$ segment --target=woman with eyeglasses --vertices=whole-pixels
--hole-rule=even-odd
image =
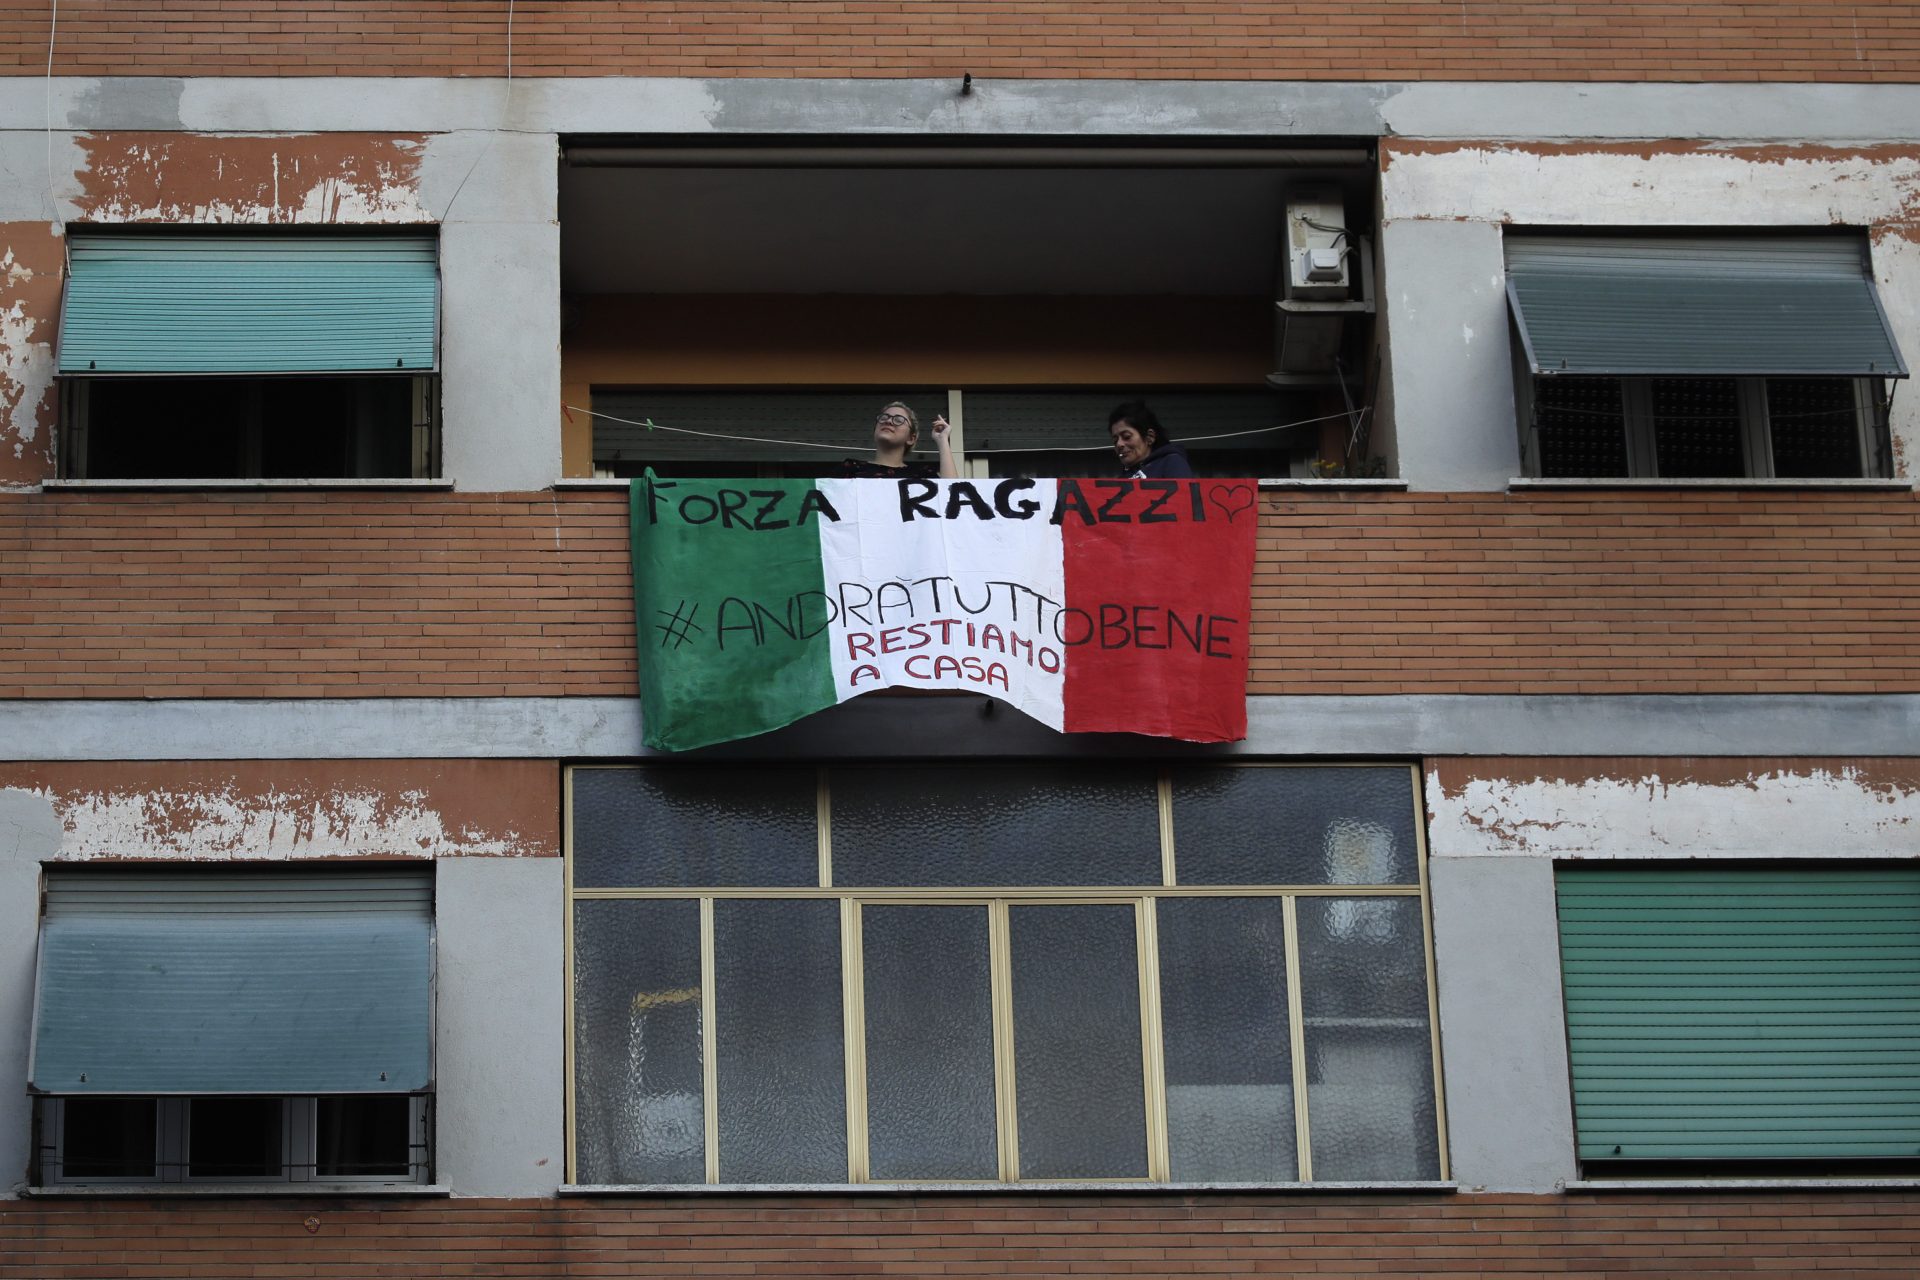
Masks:
[[[912,408],[896,400],[885,406],[876,417],[874,428],[874,453],[871,459],[846,459],[841,475],[848,478],[957,478],[959,474],[949,435],[949,425],[942,415],[934,418],[932,428],[939,455],[939,465],[908,459],[918,439],[918,420]]]

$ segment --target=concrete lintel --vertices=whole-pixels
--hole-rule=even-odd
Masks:
[[[1732,140],[1888,141],[1920,136],[1920,86],[1892,84],[1721,84],[1437,82],[1205,82],[1170,80],[979,80],[964,100],[953,77],[884,79],[601,77],[515,79],[406,77],[54,77],[52,123],[55,129],[297,132],[504,129],[571,133],[1174,136],[1400,136],[1443,138],[1714,138]],[[0,82],[0,128],[42,131],[48,124],[45,82],[36,76]]]
[[[1436,755],[1784,756],[1920,756],[1920,695],[1896,695],[1551,696],[1453,695],[1256,697],[1249,699],[1249,737],[1240,743],[1208,748],[1130,735],[1058,735],[1003,705],[973,696],[861,698],[766,735],[693,754],[711,760],[871,758],[875,756],[988,757],[1409,757]],[[20,700],[0,703],[0,759],[17,761],[413,758],[627,758],[645,755],[638,698],[451,698],[243,700]]]

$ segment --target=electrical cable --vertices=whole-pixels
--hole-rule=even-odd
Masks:
[[[842,454],[848,453],[847,446],[705,431],[661,425],[648,420],[632,420],[571,405],[562,405],[567,411],[582,413],[593,418],[656,430],[729,441],[826,450]],[[1182,437],[1181,444],[1201,442],[1270,433],[1329,421],[1346,419],[1349,415],[1343,412],[1250,430]],[[1029,453],[1112,452],[1112,445],[1032,447],[965,450],[968,457]]]
[[[58,0],[51,0],[49,37],[45,76],[45,121],[46,187],[49,203],[49,219],[57,227],[60,222],[54,179],[52,128],[53,102],[52,72],[54,60],[58,18]]]

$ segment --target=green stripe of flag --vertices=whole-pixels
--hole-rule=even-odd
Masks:
[[[797,522],[815,485],[809,480],[655,480],[650,477],[632,484],[630,525],[644,738],[648,748],[675,752],[764,733],[837,702],[832,676],[817,514]]]

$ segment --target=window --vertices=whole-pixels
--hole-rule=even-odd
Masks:
[[[112,233],[75,228],[69,244],[69,272],[60,336],[62,471],[72,479],[429,478],[437,468],[437,256],[434,238],[424,235]]]
[[[961,766],[575,768],[569,773],[572,1093],[569,1164],[575,1183],[622,1185],[731,1184],[1412,1181],[1444,1178],[1415,774],[1408,767],[1178,767],[1030,764]]]
[[[424,1181],[429,1173],[430,1098],[374,1095],[322,1097],[68,1097],[39,1099],[39,1166],[43,1183],[229,1183],[240,1182],[385,1183]]]
[[[959,427],[958,451],[989,476],[1114,475],[1116,465],[1107,436],[1107,414],[1124,399],[1146,398],[1200,475],[1285,475],[1293,453],[1318,447],[1318,429],[1296,430],[1288,424],[1317,416],[1310,396],[1258,390],[1010,391],[875,387],[840,391],[683,391],[594,388],[593,444],[595,473],[615,479],[643,474],[650,466],[663,475],[735,476],[744,473],[777,476],[837,475],[843,459],[870,455],[873,414],[896,397],[912,406],[922,425],[915,460],[938,463],[929,423],[939,414]]]
[[[1509,300],[1527,367],[1519,385],[1526,474],[1546,478],[1630,477],[1831,479],[1891,476],[1887,379],[1906,376],[1869,275],[1865,240],[1847,236],[1674,238],[1572,236],[1516,232],[1507,242]]]
[[[29,1085],[36,1098],[38,1171],[42,1182],[424,1182],[430,1173],[431,879],[422,872],[347,869],[321,874],[285,869],[207,872],[57,868],[47,872]]]
[[[1920,1045],[1914,1038],[1914,1010],[1920,1006],[1920,869],[1907,863],[1876,866],[1770,866],[1568,865],[1556,877],[1578,1155],[1595,1173],[1729,1169],[1880,1167],[1920,1163]]]

